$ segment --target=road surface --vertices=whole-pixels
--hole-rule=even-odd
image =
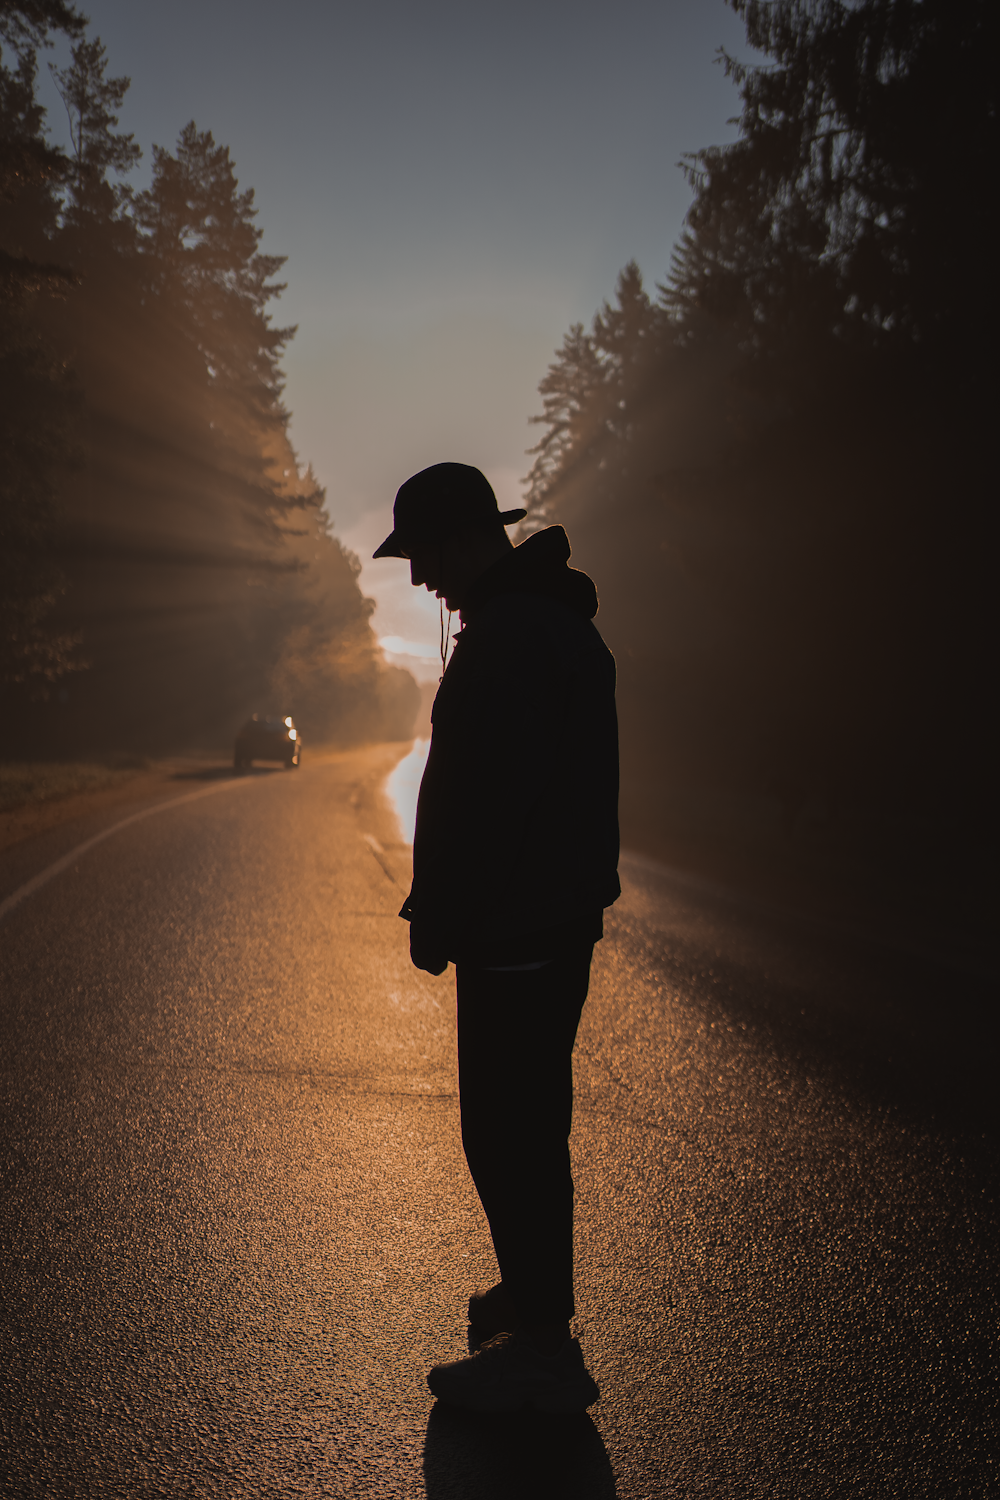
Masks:
[[[810,1500],[821,1497],[987,1500],[998,1434],[988,1369],[995,1324],[995,1091],[991,987],[975,974],[728,900],[634,857],[623,860],[624,898],[609,916],[578,1043],[573,1148],[578,1197],[578,1331],[603,1398],[586,1418],[472,1418],[435,1406],[424,1384],[428,1365],[465,1352],[468,1290],[495,1279],[487,1230],[461,1159],[456,1091],[452,972],[436,979],[411,969],[398,908],[408,883],[408,850],[380,785],[401,750],[383,747],[232,781],[221,770],[177,783],[178,800],[101,838],[120,808],[20,844],[4,856],[0,903],[88,840],[98,839],[7,909],[0,923],[3,1389],[0,1494],[21,1497],[427,1497],[431,1500],[609,1500]]]

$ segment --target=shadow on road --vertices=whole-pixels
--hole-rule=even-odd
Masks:
[[[617,1492],[609,1457],[596,1427],[588,1416],[552,1417],[529,1411],[512,1415],[487,1415],[461,1411],[435,1403],[429,1419],[424,1448],[424,1475],[427,1500],[507,1500],[516,1495],[521,1500],[549,1500],[558,1496],[572,1496],[574,1500],[614,1500]]]

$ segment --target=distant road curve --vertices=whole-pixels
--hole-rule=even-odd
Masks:
[[[233,778],[148,806],[120,820],[78,845],[23,884],[0,903],[0,922],[24,900],[78,860],[84,853],[121,830],[146,818],[186,803],[223,791],[252,784],[250,779]]]

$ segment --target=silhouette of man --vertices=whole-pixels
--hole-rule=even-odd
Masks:
[[[411,961],[433,975],[456,964],[461,1118],[465,1156],[489,1222],[502,1281],[470,1299],[469,1316],[478,1349],[470,1357],[430,1370],[429,1387],[442,1400],[485,1412],[518,1409],[528,1402],[546,1411],[581,1411],[599,1397],[568,1324],[573,1314],[573,1191],[568,1148],[572,1107],[572,1049],[588,985],[593,946],[603,936],[603,910],[618,898],[618,756],[614,661],[592,622],[598,599],[590,577],[567,566],[571,548],[562,526],[551,526],[513,547],[503,527],[525,516],[523,509],[501,512],[485,475],[466,465],[443,463],[412,476],[396,493],[393,532],[373,555],[409,558],[412,583],[435,593],[463,622],[433,705],[431,747],[419,794],[411,891],[399,915],[409,920]]]

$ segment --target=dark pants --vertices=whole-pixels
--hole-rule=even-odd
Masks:
[[[592,946],[587,946],[531,972],[498,972],[462,963],[457,964],[459,1074],[463,1144],[470,1170],[489,1222],[502,1281],[524,1323],[560,1322],[573,1316],[573,1190],[568,1147],[572,1110],[572,1049],[588,987]]]

